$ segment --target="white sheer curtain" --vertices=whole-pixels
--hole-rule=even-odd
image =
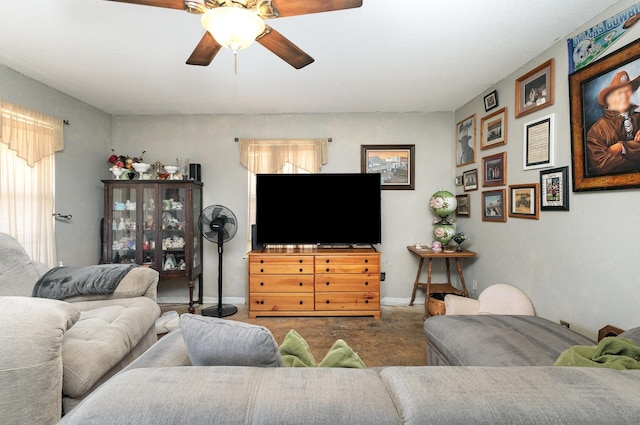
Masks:
[[[52,215],[55,203],[54,191],[55,183],[55,152],[63,149],[63,121],[4,101],[0,101],[0,232],[8,233],[20,242],[32,259],[54,267],[56,260],[54,224]]]
[[[251,225],[255,223],[256,201],[256,174],[300,174],[317,173],[321,171],[321,167],[328,162],[328,139],[239,139],[241,162],[248,170],[248,239],[247,243],[249,251],[251,247]]]

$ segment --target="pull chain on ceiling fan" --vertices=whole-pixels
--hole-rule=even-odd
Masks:
[[[232,50],[237,58],[237,51],[249,47],[255,40],[296,69],[302,68],[312,63],[314,59],[274,29],[265,24],[263,20],[355,8],[362,6],[362,0],[204,0],[204,2],[179,0],[106,0],[117,2],[184,10],[191,13],[203,15],[201,21],[206,32],[186,63],[190,65],[208,66],[222,47]]]

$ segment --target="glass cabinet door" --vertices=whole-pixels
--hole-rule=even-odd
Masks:
[[[136,221],[137,215],[136,192],[136,188],[121,187],[113,188],[113,204],[111,207],[113,211],[112,230],[112,255],[111,262],[115,263],[130,264],[136,263],[136,250],[137,246],[136,235]]]
[[[156,191],[154,187],[142,187],[143,197],[142,220],[143,231],[142,235],[142,264],[155,268],[156,262],[156,217]]]
[[[187,259],[186,252],[186,210],[185,205],[186,191],[184,187],[161,187],[161,206],[162,210],[161,221],[161,232],[162,238],[161,242],[162,262],[161,271],[165,274],[170,274],[173,272],[184,272],[187,267],[186,263]]]
[[[201,189],[197,187],[193,189],[192,195],[193,199],[192,201],[193,205],[193,232],[192,230],[193,238],[193,246],[192,250],[193,254],[193,268],[196,269],[202,265],[201,250],[200,244],[201,238],[200,233],[199,220],[202,209],[202,193]]]

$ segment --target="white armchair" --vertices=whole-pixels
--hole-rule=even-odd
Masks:
[[[528,296],[521,290],[511,285],[505,284],[495,284],[485,289],[480,295],[477,300],[463,297],[451,294],[446,295],[444,302],[445,302],[446,315],[468,315],[489,314],[512,315],[520,315],[535,316],[535,312],[532,304]]]

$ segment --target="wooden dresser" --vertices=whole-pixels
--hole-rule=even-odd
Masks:
[[[249,318],[260,316],[367,316],[380,317],[380,253],[371,248],[364,249],[269,249],[262,251],[253,251],[248,254],[249,298]]]

